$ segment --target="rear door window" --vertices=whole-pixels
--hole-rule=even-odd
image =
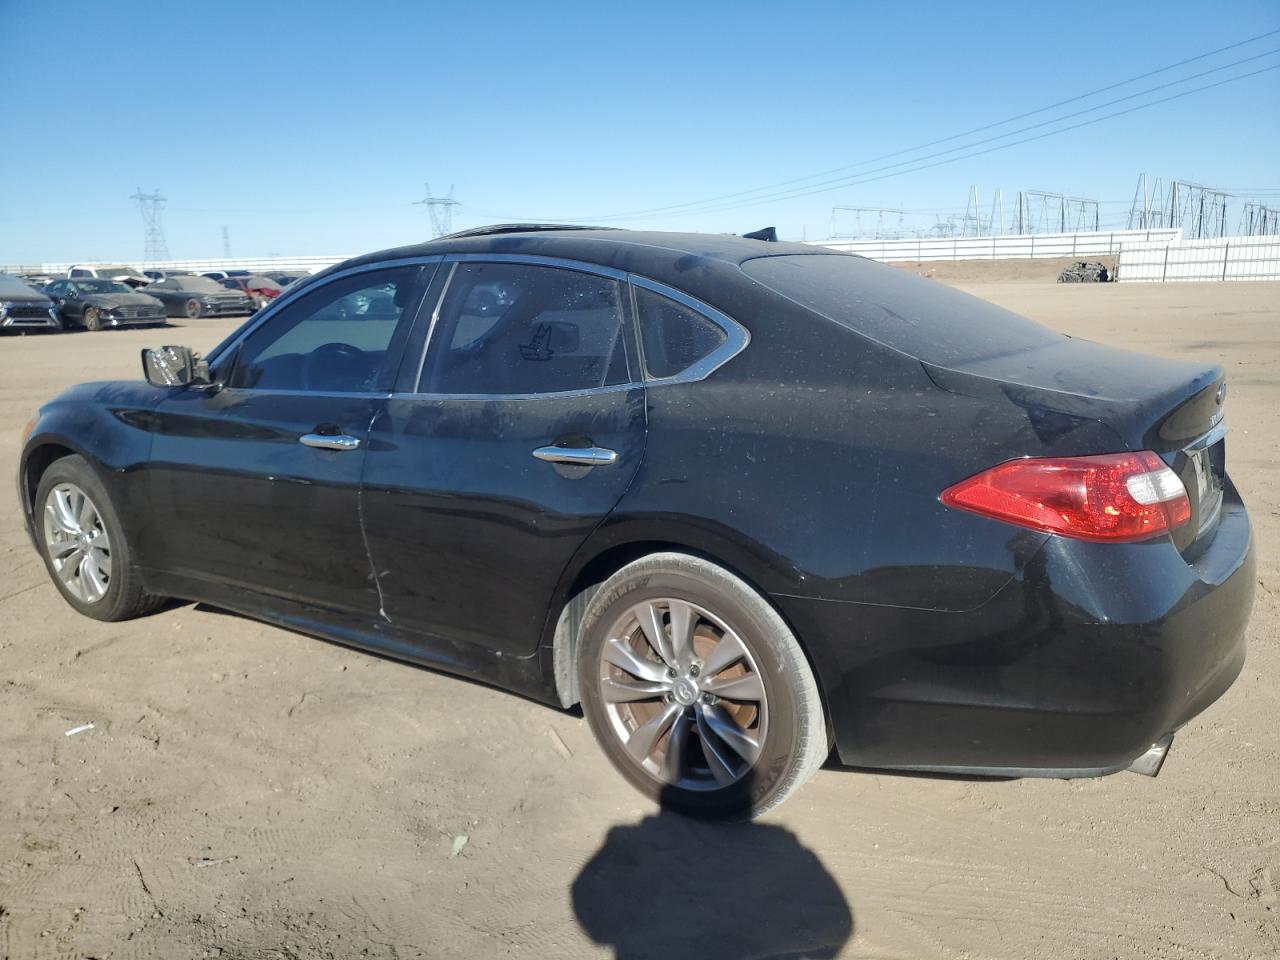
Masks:
[[[627,334],[619,281],[604,276],[557,267],[514,263],[461,262],[455,266],[431,339],[418,390],[426,393],[476,395],[534,395],[594,389],[629,382]]]

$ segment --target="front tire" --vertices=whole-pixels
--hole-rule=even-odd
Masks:
[[[198,300],[192,298],[187,301],[184,306],[185,316],[189,319],[197,319],[201,317],[203,311],[202,306]]]
[[[746,582],[707,560],[679,553],[659,553],[631,563],[606,581],[593,597],[583,619],[578,652],[578,670],[583,710],[597,739],[614,766],[645,795],[667,807],[702,816],[745,820],[777,806],[811,777],[828,755],[829,740],[817,683],[796,638],[774,608]]]
[[[83,318],[85,328],[90,331],[101,331],[102,325],[99,309],[92,307],[86,307],[84,311]]]
[[[146,593],[128,541],[107,491],[88,462],[77,454],[54,461],[40,478],[34,502],[37,539],[48,573],[65,600],[81,614],[104,622],[131,619],[152,610],[163,601]]]

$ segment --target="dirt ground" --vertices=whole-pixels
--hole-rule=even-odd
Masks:
[[[129,624],[103,624],[78,617],[57,595],[21,528],[13,481],[21,427],[43,400],[78,380],[137,376],[139,346],[173,341],[207,349],[233,324],[197,320],[172,330],[0,338],[0,690],[0,958],[556,958],[723,957],[1030,958],[1274,958],[1280,955],[1280,546],[1280,375],[1280,284],[1064,285],[999,281],[989,265],[946,267],[949,281],[1075,335],[1167,355],[1219,362],[1230,372],[1228,466],[1251,509],[1259,545],[1259,584],[1245,672],[1226,696],[1179,735],[1161,777],[976,782],[828,769],[760,824],[712,827],[657,813],[610,770],[580,717],[457,679],[363,654],[203,607],[181,605]]]

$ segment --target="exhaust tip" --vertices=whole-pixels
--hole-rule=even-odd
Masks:
[[[1171,747],[1174,735],[1168,734],[1155,743],[1143,754],[1134,760],[1128,768],[1128,771],[1151,777],[1156,777],[1160,771]]]

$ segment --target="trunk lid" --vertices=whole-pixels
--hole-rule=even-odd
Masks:
[[[1064,336],[1039,346],[954,362],[946,366],[921,361],[927,373],[939,387],[958,394],[1006,400],[1022,407],[1048,410],[1106,424],[1128,450],[1151,450],[1160,455],[1181,478],[1191,503],[1191,521],[1173,533],[1174,544],[1184,553],[1211,533],[1218,521],[1225,478],[1225,427],[1222,410],[1226,392],[1224,373],[1219,366],[1160,358]],[[1080,454],[1114,452],[1081,449]]]

